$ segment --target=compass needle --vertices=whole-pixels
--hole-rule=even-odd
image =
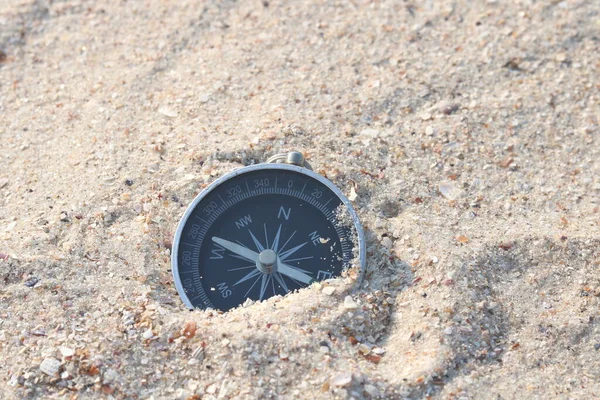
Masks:
[[[171,261],[176,288],[185,305],[191,308],[229,310],[242,304],[248,299],[265,300],[273,296],[287,294],[312,283],[338,276],[356,261],[362,270],[365,264],[365,241],[361,226],[350,202],[336,186],[324,177],[312,171],[301,153],[292,152],[272,157],[273,163],[251,165],[231,172],[219,178],[203,190],[187,208],[177,228],[173,241]]]
[[[279,272],[284,275],[299,281],[307,285],[311,284],[314,280],[312,277],[303,272],[299,271],[293,267],[288,265],[284,263],[279,262],[277,265],[278,271]]]
[[[258,253],[255,252],[245,247],[235,243],[216,237],[212,237],[213,242],[218,244],[230,251],[251,261],[257,262],[258,258]]]

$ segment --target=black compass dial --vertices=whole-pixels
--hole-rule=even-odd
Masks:
[[[189,307],[228,310],[241,304],[247,299],[262,300],[275,295],[283,295],[318,281],[338,276],[344,268],[348,267],[352,257],[353,241],[353,227],[343,226],[337,221],[336,212],[343,201],[328,185],[302,172],[290,169],[274,168],[254,169],[250,168],[212,186],[195,200],[180,224],[175,238],[173,259],[175,280],[182,299]]]

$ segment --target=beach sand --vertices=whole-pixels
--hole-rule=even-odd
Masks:
[[[297,398],[584,399],[600,398],[600,2],[593,0],[515,1],[225,1],[5,0],[0,3],[0,397],[4,399],[212,399]],[[354,206],[366,228],[368,269],[360,286],[349,277],[320,285],[227,312],[186,310],[175,291],[169,256],[174,231],[187,205],[208,183],[237,167],[265,161],[270,155],[294,149],[303,152],[313,167],[348,195],[355,188]]]

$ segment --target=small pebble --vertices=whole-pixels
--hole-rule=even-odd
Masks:
[[[61,346],[60,345],[59,350],[61,354],[64,358],[72,357],[75,353],[76,352],[72,349],[64,346]]]
[[[369,384],[367,384],[364,386],[364,390],[370,397],[371,398],[377,398],[381,395],[379,389],[373,385]]]
[[[331,379],[331,385],[335,387],[345,387],[349,385],[352,381],[352,374],[349,372],[344,372],[336,375]]]
[[[455,200],[459,198],[461,194],[461,189],[458,188],[454,183],[450,182],[443,182],[439,184],[439,191],[443,196],[449,200]]]
[[[154,335],[151,329],[149,329],[143,333],[142,336],[145,339],[151,339]]]
[[[330,296],[334,294],[336,289],[332,286],[327,286],[323,288],[322,293],[323,293],[328,296]]]
[[[381,355],[385,354],[386,350],[380,347],[376,347],[372,349],[372,351],[374,354]]]
[[[177,112],[167,107],[160,107],[158,111],[159,113],[168,117],[172,118],[177,116]]]
[[[344,308],[347,309],[357,309],[358,307],[356,303],[352,298],[351,296],[346,296],[344,300]]]
[[[35,287],[35,286],[40,280],[40,279],[36,277],[32,277],[30,278],[24,282],[24,285],[27,287],[31,288]]]
[[[386,249],[391,250],[393,246],[393,242],[392,241],[389,237],[385,236],[387,237],[383,237],[381,241],[382,244]]]
[[[371,352],[371,348],[367,345],[363,343],[361,343],[358,347],[358,351],[363,355],[367,355]]]
[[[39,368],[43,373],[49,376],[54,377],[58,376],[58,372],[60,368],[61,364],[61,362],[53,357],[48,357],[50,358],[45,358],[40,365]]]

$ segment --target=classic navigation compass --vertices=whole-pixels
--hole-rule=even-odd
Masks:
[[[179,295],[188,308],[213,308],[226,311],[241,304],[247,299],[262,300],[275,295],[282,295],[319,281],[337,276],[351,264],[355,256],[362,271],[365,264],[365,247],[362,228],[349,200],[327,179],[311,170],[300,152],[275,155],[266,163],[241,168],[225,175],[210,185],[193,200],[179,223],[173,243],[172,270]]]

